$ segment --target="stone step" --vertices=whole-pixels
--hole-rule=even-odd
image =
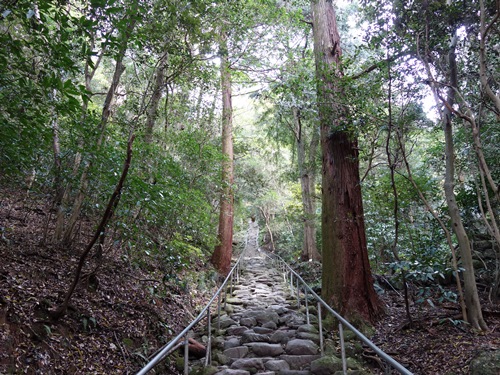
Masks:
[[[329,363],[325,357],[321,357],[319,347],[320,338],[317,326],[317,317],[311,313],[309,317],[310,324],[306,324],[305,306],[298,307],[296,297],[291,294],[289,285],[285,284],[281,273],[269,267],[268,260],[257,255],[244,261],[245,267],[238,285],[234,285],[232,296],[227,296],[226,309],[212,323],[214,335],[212,348],[213,352],[212,358],[217,370],[214,375],[290,375],[329,374]],[[309,306],[309,312],[315,312],[315,306]],[[220,321],[220,330],[216,327]]]

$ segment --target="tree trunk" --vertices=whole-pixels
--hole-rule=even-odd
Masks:
[[[322,228],[323,248],[322,297],[338,311],[349,319],[360,322],[373,322],[381,312],[381,304],[374,290],[367,250],[359,172],[358,150],[356,137],[347,130],[348,115],[345,108],[337,100],[343,92],[339,82],[342,75],[340,68],[341,50],[335,12],[331,1],[323,0],[313,0],[311,5],[313,16],[314,50],[315,51],[319,115],[321,130],[322,168]]]
[[[228,59],[227,42],[227,34],[223,31],[220,45],[221,51],[221,84],[223,105],[222,124],[222,152],[225,158],[222,164],[222,179],[223,189],[221,197],[218,236],[219,243],[215,248],[211,260],[216,269],[222,274],[226,274],[230,271],[232,252],[233,222],[233,183],[234,179],[233,162],[233,138],[231,80],[230,64]]]
[[[53,141],[54,163],[54,171],[55,175],[54,182],[54,207],[56,211],[56,222],[54,236],[54,242],[59,241],[62,236],[62,232],[64,219],[64,210],[63,206],[64,188],[62,179],[61,154],[60,148],[59,131],[59,126],[58,119],[53,119]]]
[[[316,213],[316,206],[314,201],[315,181],[314,161],[316,150],[316,146],[319,140],[317,136],[313,135],[309,150],[309,163],[306,162],[305,139],[302,127],[300,110],[294,106],[292,109],[295,125],[295,132],[297,148],[297,160],[299,173],[300,177],[304,218],[304,223],[303,244],[301,258],[303,261],[316,260],[320,260],[321,256],[317,250],[316,241],[316,225],[315,221]]]
[[[270,212],[266,210],[262,207],[259,207],[259,211],[260,210],[265,221],[265,225],[269,235],[269,237],[271,244],[271,252],[274,252],[275,250],[274,237],[270,226],[271,214]]]
[[[154,127],[157,117],[158,107],[162,94],[165,84],[165,72],[167,60],[167,52],[161,57],[156,69],[155,76],[155,81],[153,91],[146,115],[145,142],[149,144],[152,142],[153,136]]]
[[[100,149],[104,139],[105,130],[111,113],[112,105],[122,75],[125,70],[125,66],[123,62],[127,48],[128,40],[136,24],[136,20],[131,20],[126,33],[124,36],[124,43],[117,56],[115,69],[111,84],[108,90],[103,107],[101,117],[99,137],[97,141],[97,149]],[[91,162],[88,162],[85,166],[81,176],[79,189],[73,205],[72,211],[62,241],[63,245],[67,246],[71,243],[75,227],[81,211],[89,181],[88,180],[88,173],[91,167]]]
[[[454,159],[455,161],[452,122],[452,113],[451,109],[455,102],[455,91],[458,81],[455,50],[457,39],[456,34],[452,39],[448,56],[450,86],[447,91],[446,105],[442,114],[442,120],[445,139],[445,176],[444,189],[449,213],[451,220],[453,230],[457,238],[460,250],[462,263],[465,270],[463,274],[465,294],[465,301],[467,309],[467,319],[473,328],[487,330],[487,326],[483,318],[478,293],[473,265],[472,254],[470,242],[464,227],[462,221],[454,190],[455,185],[454,174]]]
[[[62,193],[62,197],[56,211],[56,223],[54,233],[54,242],[58,243],[62,240],[65,230],[65,207],[69,199],[70,190],[70,183],[67,183]],[[85,84],[85,88],[90,94],[92,91],[91,83],[96,72],[99,67],[105,52],[106,48],[105,46],[98,55],[96,61],[91,65],[87,59],[84,70]],[[83,148],[84,140],[79,138],[78,145],[78,149],[73,162],[72,178],[76,177],[81,164],[82,156],[80,149]],[[84,122],[87,116],[88,105],[88,101],[84,101],[82,105],[81,121]],[[95,44],[92,38],[90,42],[90,50],[95,50]]]
[[[128,142],[127,153],[122,170],[121,176],[109,201],[100,223],[95,232],[93,237],[81,255],[75,273],[73,280],[67,291],[63,302],[54,310],[50,312],[52,318],[59,319],[66,313],[71,298],[80,279],[83,267],[90,252],[99,238],[105,232],[109,221],[120,200],[122,189],[128,173],[132,157],[132,147],[135,137],[132,133]]]

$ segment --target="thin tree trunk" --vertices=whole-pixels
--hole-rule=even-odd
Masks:
[[[388,129],[386,141],[386,152],[387,160],[390,171],[391,185],[394,201],[393,211],[394,223],[394,239],[391,248],[394,258],[398,262],[400,262],[399,252],[398,251],[399,229],[400,224],[399,215],[399,196],[395,179],[395,173],[399,157],[399,150],[397,147],[396,150],[395,155],[393,155],[390,146],[394,124],[392,118],[392,78],[391,65],[389,61],[388,66],[388,77],[389,81],[388,90]],[[401,267],[401,274],[403,283],[406,313],[410,326],[414,325],[410,311],[408,287],[406,273],[406,271]],[[396,127],[396,132],[398,135],[398,139],[402,139],[399,135],[400,131]],[[390,61],[389,56],[386,60]]]
[[[158,106],[164,89],[165,83],[165,72],[168,55],[166,53],[161,57],[156,70],[155,75],[155,79],[153,91],[149,105],[146,114],[145,141],[145,142],[149,144],[152,142],[154,127],[158,114]]]
[[[331,305],[351,320],[361,322],[373,322],[382,311],[381,304],[374,290],[367,249],[359,171],[358,147],[356,137],[348,131],[348,114],[345,107],[338,102],[343,93],[339,81],[342,76],[340,65],[341,50],[335,12],[331,1],[323,0],[312,0],[314,47],[316,64],[318,108],[321,128],[322,167],[322,227],[323,249],[322,296]]]
[[[218,234],[219,243],[215,248],[211,260],[216,269],[222,274],[226,274],[230,271],[232,252],[233,222],[233,184],[234,180],[233,159],[233,134],[232,111],[231,77],[230,64],[228,59],[227,42],[227,33],[223,31],[221,34],[221,42],[220,46],[221,52],[221,82],[223,106],[222,125],[222,151],[224,158],[222,165],[222,177],[223,191],[221,197]]]
[[[487,330],[488,328],[483,318],[479,298],[475,277],[472,258],[472,252],[470,242],[462,221],[454,190],[455,184],[455,161],[452,117],[453,111],[451,110],[455,103],[455,98],[458,81],[458,76],[455,50],[458,39],[456,33],[452,37],[448,57],[449,72],[448,72],[450,84],[447,91],[446,104],[441,113],[441,118],[445,139],[445,175],[444,190],[453,230],[456,236],[460,250],[462,263],[464,268],[463,276],[465,293],[464,294],[467,311],[467,320],[474,329]],[[433,79],[431,79],[433,92],[437,103],[441,102],[438,90]],[[426,64],[427,74],[432,78],[432,74],[427,63]]]
[[[302,126],[300,110],[296,107],[292,107],[292,111],[295,125],[295,131],[297,151],[297,160],[301,186],[301,191],[303,211],[304,216],[303,221],[304,235],[301,258],[303,261],[316,260],[322,259],[316,247],[316,229],[315,216],[316,218],[314,199],[314,194],[315,182],[313,166],[310,165],[306,166],[306,156],[304,131]],[[310,145],[309,153],[313,153],[312,158],[314,161],[315,151],[314,139],[318,142],[318,137],[313,138]],[[309,161],[312,160],[310,155]]]
[[[404,144],[399,134],[398,135],[398,141],[404,163],[408,174],[407,178],[413,186],[427,209],[439,224],[443,231],[452,256],[452,262],[455,280],[458,292],[459,301],[463,318],[465,320],[467,320],[467,314],[461,282],[459,276],[458,264],[455,249],[452,240],[450,232],[443,221],[429,203],[414,179],[411,170],[407,157]]]
[[[54,240],[57,242],[61,237],[64,224],[64,216],[63,199],[65,190],[63,185],[62,178],[62,171],[60,155],[59,125],[57,119],[53,119],[53,141],[54,163],[55,176],[54,183],[54,189],[55,193],[54,200],[54,207],[56,211],[56,222],[54,236]]]
[[[136,24],[136,20],[131,20],[124,37],[123,45],[117,57],[115,69],[111,83],[106,96],[102,111],[100,124],[99,127],[99,137],[96,145],[98,151],[103,143],[106,127],[108,123],[112,108],[112,104],[122,75],[125,70],[125,66],[123,62],[127,48],[128,40]],[[85,166],[80,179],[80,184],[77,195],[73,204],[71,215],[68,221],[62,242],[65,247],[71,243],[77,221],[80,215],[81,209],[85,198],[88,185],[88,174],[93,162],[89,161]]]
[[[492,101],[497,118],[500,118],[500,98],[492,89],[488,81],[489,79],[488,75],[487,58],[486,43],[489,33],[492,29],[494,24],[500,19],[500,2],[496,0],[496,12],[489,24],[486,24],[486,11],[484,3],[484,0],[479,0],[480,8],[480,29],[479,52],[479,64],[480,66],[479,73],[481,85],[489,98]],[[498,187],[497,187],[495,193],[498,194]]]
[[[128,173],[132,157],[132,147],[135,137],[134,133],[129,138],[126,157],[122,171],[121,176],[109,201],[100,223],[95,232],[93,237],[81,255],[77,267],[75,271],[75,275],[62,303],[56,309],[51,312],[51,316],[56,320],[61,318],[66,312],[70,301],[76,287],[80,279],[81,273],[86,260],[90,252],[99,238],[106,230],[107,225],[112,215],[120,200],[122,189]]]
[[[54,242],[58,243],[62,240],[65,230],[65,215],[64,208],[69,200],[70,186],[68,182],[63,190],[61,199],[56,209],[56,222],[54,234]],[[94,76],[103,58],[106,48],[104,47],[91,67],[88,61],[86,61],[84,71],[85,83],[85,87],[88,92],[92,92],[91,83]],[[80,139],[78,143],[79,145],[78,150],[76,153],[73,164],[72,177],[74,178],[77,176],[80,166],[82,158],[82,154],[80,150],[84,144],[84,140]],[[81,121],[84,122],[87,116],[88,101],[83,101],[82,108]],[[95,44],[93,40],[90,41],[90,50],[94,50]]]
[[[269,212],[266,212],[262,207],[258,207],[261,212],[265,220],[265,225],[269,235],[271,244],[271,251],[273,252],[275,251],[275,247],[273,234],[270,225],[270,216]]]

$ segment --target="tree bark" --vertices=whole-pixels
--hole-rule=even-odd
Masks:
[[[132,157],[132,147],[135,137],[133,133],[129,139],[127,149],[127,154],[122,171],[121,176],[109,201],[100,223],[95,232],[93,237],[81,255],[76,269],[74,278],[65,296],[64,301],[56,309],[51,312],[51,317],[57,320],[61,318],[66,313],[70,300],[79,281],[84,264],[90,252],[99,238],[105,231],[109,221],[120,200],[122,189],[128,173]]]
[[[62,237],[62,233],[64,221],[64,211],[63,204],[64,192],[65,190],[63,184],[62,178],[61,153],[60,149],[59,130],[60,132],[58,119],[55,118],[53,121],[53,141],[54,163],[54,171],[55,175],[54,182],[54,207],[56,211],[56,222],[54,234],[54,242],[57,242]]]
[[[265,221],[265,225],[268,232],[271,244],[271,251],[273,252],[275,251],[275,247],[273,234],[270,225],[271,214],[269,211],[265,210],[265,207],[259,207],[259,211],[260,210]]]
[[[339,81],[342,76],[340,65],[341,50],[335,12],[331,1],[323,0],[313,0],[311,4],[313,17],[314,46],[316,65],[319,116],[321,129],[322,169],[322,228],[323,248],[322,297],[332,306],[349,319],[363,323],[372,322],[381,314],[382,308],[374,289],[367,249],[359,172],[359,164],[357,142],[355,135],[350,133],[347,128],[348,116],[347,110],[337,101],[343,92]]]
[[[125,70],[125,66],[123,62],[129,39],[137,21],[135,20],[130,21],[130,22],[124,37],[123,45],[118,54],[116,60],[116,64],[114,74],[104,102],[99,127],[99,137],[97,141],[97,149],[100,149],[104,139],[105,130],[108,123],[112,108],[112,104],[122,75]],[[88,173],[92,165],[90,160],[85,166],[80,179],[80,184],[67,225],[62,241],[63,245],[67,246],[71,243],[75,227],[81,211],[89,181],[88,180]]]
[[[453,230],[457,238],[461,255],[462,263],[465,270],[463,274],[465,294],[465,301],[467,309],[467,319],[473,328],[484,330],[488,329],[487,325],[483,318],[479,298],[474,272],[471,247],[470,242],[462,221],[454,190],[455,184],[455,162],[452,119],[452,111],[447,107],[453,107],[455,100],[455,88],[457,87],[458,81],[455,48],[457,41],[456,35],[453,35],[448,56],[450,86],[447,91],[447,104],[442,113],[442,120],[445,139],[445,176],[444,189],[449,213]]]
[[[62,193],[62,197],[56,209],[56,223],[54,233],[54,242],[58,243],[62,240],[65,230],[65,208],[69,199],[70,190],[70,183],[67,183]],[[101,63],[106,49],[104,46],[100,53],[98,54],[97,59],[91,66],[88,58],[86,62],[84,70],[85,86],[86,90],[91,94],[92,90],[91,83],[95,74]],[[82,158],[82,154],[80,150],[78,150],[75,156],[71,175],[73,179],[77,176],[80,166]],[[88,105],[88,101],[84,101],[82,105],[81,121],[84,122],[87,116]],[[95,45],[94,38],[91,38],[90,43],[90,50],[95,50]],[[83,148],[84,140],[80,138],[78,142],[79,146],[79,149]]]
[[[149,105],[146,114],[145,141],[148,144],[152,143],[154,127],[157,117],[158,107],[162,94],[165,84],[165,72],[168,54],[166,53],[161,57],[156,70],[155,75],[155,79],[153,91]]]
[[[486,43],[488,36],[494,25],[500,18],[500,2],[496,1],[496,12],[489,24],[486,24],[486,12],[484,0],[479,0],[480,8],[480,29],[479,52],[479,75],[482,88],[492,102],[494,106],[493,110],[496,114],[497,118],[500,118],[500,96],[493,91],[488,80],[492,77],[488,77],[487,57],[487,52]],[[498,189],[494,183],[493,189]],[[498,195],[498,190],[495,191]]]
[[[297,160],[301,186],[301,191],[304,219],[303,217],[304,224],[303,243],[301,257],[302,261],[317,260],[321,260],[321,256],[317,250],[316,241],[316,224],[315,220],[316,214],[316,206],[314,201],[315,181],[314,161],[316,150],[316,146],[319,140],[315,133],[312,137],[309,149],[309,163],[306,162],[305,138],[302,126],[300,110],[296,107],[292,108],[295,126],[295,134],[297,149]]]
[[[223,186],[220,204],[220,209],[218,233],[218,239],[219,243],[215,248],[211,260],[216,269],[222,274],[226,274],[230,271],[232,252],[233,222],[233,203],[234,199],[233,192],[234,173],[233,166],[233,135],[232,112],[231,77],[230,65],[227,48],[227,34],[224,30],[221,34],[221,41],[220,45],[221,53],[221,82],[223,106],[222,123],[222,151],[224,158],[222,165],[222,182]]]

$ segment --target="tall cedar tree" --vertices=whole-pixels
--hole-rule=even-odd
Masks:
[[[220,210],[218,234],[218,239],[219,243],[215,248],[211,260],[213,264],[221,274],[226,274],[230,271],[232,252],[233,222],[233,204],[234,200],[233,189],[234,176],[233,163],[233,137],[231,83],[231,77],[230,64],[228,58],[227,35],[225,31],[222,31],[220,47],[221,51],[221,80],[223,107],[222,126],[222,151],[225,158],[222,165],[222,182],[223,186],[220,204]]]
[[[349,319],[360,322],[373,322],[381,312],[381,304],[374,290],[367,249],[359,172],[359,165],[357,139],[348,129],[349,118],[346,107],[339,102],[343,92],[340,82],[343,74],[340,65],[341,49],[334,8],[331,0],[313,0],[311,4],[313,19],[314,49],[315,54],[319,117],[321,129],[322,171],[322,227],[323,249],[322,295],[326,302]]]

